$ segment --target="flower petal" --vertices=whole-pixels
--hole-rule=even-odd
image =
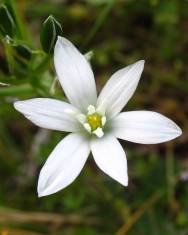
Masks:
[[[146,144],[155,144],[160,143],[171,140],[179,136],[182,132],[180,128],[171,120],[164,116],[158,113],[149,111],[133,111],[129,112],[125,112],[121,113],[116,117],[113,119],[111,125],[112,125],[113,133],[116,137],[122,139],[137,143]]]
[[[122,110],[132,96],[135,91],[139,81],[142,72],[144,67],[144,60],[141,60],[137,62],[122,69],[118,71],[114,74],[112,76],[102,90],[99,96],[97,101],[97,105],[99,112],[106,113],[109,117],[113,117]]]
[[[90,150],[89,142],[82,136],[78,134],[70,134],[64,138],[55,148],[50,155],[42,169],[40,173],[38,185],[38,191],[39,197],[46,196],[55,193],[59,191],[67,186],[72,183],[79,174],[83,167],[88,157]]]
[[[75,117],[71,113],[75,113],[79,112],[76,108],[69,104],[62,101],[53,99],[45,98],[34,98],[36,99],[31,99],[23,101],[18,101],[14,103],[14,105],[15,109],[22,113],[23,115],[35,124],[40,127],[50,129],[69,132],[72,132],[80,130],[79,124]]]
[[[60,82],[69,101],[84,113],[89,105],[96,105],[96,101],[97,97],[96,87],[93,73],[91,68],[88,62],[85,57],[81,54],[71,42],[66,39],[62,37],[58,37],[55,47],[54,54],[54,61],[57,74]]]
[[[125,153],[122,147],[117,139],[113,136],[109,135],[105,135],[103,138],[99,138],[91,140],[91,150],[96,163],[100,169],[115,180],[122,184],[122,185],[127,186],[128,184],[127,165],[127,161]]]

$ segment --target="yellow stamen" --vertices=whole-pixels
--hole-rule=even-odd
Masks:
[[[102,117],[97,113],[93,113],[95,114],[87,115],[87,122],[88,122],[90,126],[92,131],[96,130],[99,126],[101,129],[102,125]]]

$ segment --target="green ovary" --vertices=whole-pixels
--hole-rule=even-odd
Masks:
[[[95,114],[87,115],[87,122],[88,122],[90,126],[92,131],[96,130],[99,126],[101,129],[102,125],[102,119],[100,115],[97,113],[93,113]]]

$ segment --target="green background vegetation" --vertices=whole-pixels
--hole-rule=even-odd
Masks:
[[[185,179],[185,174],[188,170],[187,139],[188,124],[186,120],[188,109],[187,95],[188,89],[188,0],[90,0],[85,1],[47,0],[18,0],[14,2],[10,0],[5,0],[0,3],[6,3],[15,23],[9,30],[12,38],[5,37],[2,32],[0,48],[0,82],[5,84],[0,84],[0,235],[40,235],[44,234],[57,235],[168,235],[188,235],[188,183]],[[84,53],[93,50],[93,56],[91,62],[96,76],[98,92],[110,75],[119,69],[140,59],[146,59],[145,68],[138,89],[125,110],[154,110],[168,116],[180,125],[184,134],[179,138],[167,143],[155,145],[140,145],[127,142],[123,142],[128,158],[129,176],[129,185],[126,189],[104,174],[97,168],[91,156],[84,169],[74,183],[59,193],[39,199],[36,190],[38,175],[41,168],[49,154],[55,146],[63,137],[64,133],[39,129],[14,110],[12,103],[18,99],[25,99],[33,97],[52,97],[63,99],[63,94],[59,84],[54,85],[55,72],[51,55],[47,55],[41,48],[40,41],[40,33],[42,24],[51,13],[62,25],[63,35],[71,40]]]

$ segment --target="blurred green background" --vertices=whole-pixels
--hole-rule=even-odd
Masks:
[[[187,96],[188,90],[188,1],[184,0],[90,0],[81,1],[61,0],[5,0],[0,3],[6,5],[13,21],[7,21],[0,15],[1,34],[0,55],[0,203],[0,235],[40,235],[44,234],[57,235],[147,235],[188,235],[188,170],[187,139],[188,123],[186,123],[188,108]],[[152,110],[162,113],[175,121],[183,129],[183,135],[179,138],[167,143],[155,145],[140,145],[122,141],[128,156],[129,185],[126,189],[101,172],[90,157],[84,169],[74,183],[59,193],[43,198],[38,198],[36,190],[39,171],[52,150],[63,137],[64,133],[37,128],[20,114],[14,110],[12,103],[18,99],[25,99],[33,97],[54,97],[62,99],[63,94],[59,84],[54,85],[55,74],[52,55],[45,54],[40,45],[40,32],[44,21],[51,14],[61,23],[63,30],[63,35],[69,39],[84,53],[93,50],[93,56],[91,62],[96,76],[98,92],[110,75],[119,69],[140,59],[146,59],[145,68],[138,89],[125,110]]]

